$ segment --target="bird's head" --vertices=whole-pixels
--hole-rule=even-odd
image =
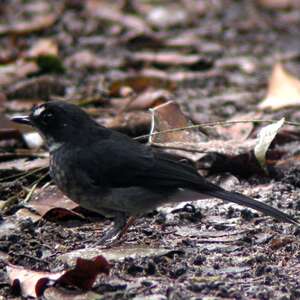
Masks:
[[[33,107],[30,114],[26,116],[17,116],[10,119],[15,122],[33,126],[35,128],[39,131],[46,140],[50,150],[64,143],[76,144],[87,139],[87,135],[92,134],[91,131],[95,126],[99,126],[89,117],[89,115],[77,106],[63,101],[52,101],[41,105]]]

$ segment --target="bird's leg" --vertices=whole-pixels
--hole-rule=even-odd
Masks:
[[[119,233],[118,232],[117,239],[119,240],[121,239],[123,235],[127,233],[129,227],[134,224],[136,218],[132,216],[130,216],[125,225]]]
[[[128,225],[127,225],[131,218],[130,218],[128,222],[127,223],[127,218],[125,214],[116,214],[114,218],[112,227],[105,233],[101,239],[97,241],[96,245],[100,245],[109,241],[114,241],[115,239],[119,239],[127,230],[130,224]]]

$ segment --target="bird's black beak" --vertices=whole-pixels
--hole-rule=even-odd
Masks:
[[[28,125],[32,125],[32,123],[29,116],[14,116],[16,117],[12,117],[10,120],[14,122],[23,124]]]

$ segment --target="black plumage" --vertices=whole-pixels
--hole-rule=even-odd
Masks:
[[[254,209],[282,221],[298,225],[296,219],[268,205],[245,196],[234,192],[229,192],[216,185],[209,182],[192,167],[162,152],[154,151],[148,146],[137,142],[125,135],[99,125],[77,106],[60,101],[53,101],[34,108],[28,117],[14,117],[15,121],[29,124],[37,128],[45,138],[48,144],[50,152],[50,174],[60,189],[73,200],[86,208],[114,218],[116,226],[106,237],[110,238],[125,226],[127,217],[138,216],[167,202],[196,200],[205,196],[218,198]]]

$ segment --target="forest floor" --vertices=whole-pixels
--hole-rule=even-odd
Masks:
[[[296,1],[237,1],[229,0],[199,1],[195,0],[159,1],[99,1],[95,0],[35,1],[4,1],[0,9],[0,201],[1,216],[0,231],[0,294],[4,300],[34,297],[43,294],[44,299],[134,299],[138,300],[185,299],[300,299],[300,230],[292,225],[282,223],[240,206],[212,199],[164,207],[137,220],[120,244],[110,247],[95,247],[94,244],[111,225],[111,221],[79,208],[56,190],[47,174],[48,156],[46,148],[28,128],[17,126],[9,121],[9,116],[27,113],[33,105],[56,99],[70,101],[79,105],[92,115],[99,123],[135,137],[149,133],[151,122],[150,108],[173,101],[157,111],[156,126],[161,129],[164,122],[174,128],[193,123],[240,120],[286,120],[299,123],[300,85],[296,76],[300,74],[300,12]],[[285,125],[280,129],[268,150],[264,169],[257,163],[254,153],[257,134],[268,122],[249,122],[194,130],[190,141],[205,151],[184,151],[189,145],[183,133],[178,133],[156,142],[181,142],[181,151],[175,150],[176,154],[193,160],[200,173],[229,190],[240,192],[280,209],[294,216],[300,215],[300,166],[299,161],[300,131],[297,126]],[[100,274],[90,285],[63,284],[52,274],[74,268],[76,257],[87,259],[96,264],[94,257],[103,256],[110,264],[109,274]],[[296,98],[296,103],[287,104],[284,95]],[[79,272],[76,276],[82,280],[87,275]],[[261,104],[266,97],[270,104]],[[102,265],[98,273],[106,272]],[[272,7],[279,2],[283,7]]]

